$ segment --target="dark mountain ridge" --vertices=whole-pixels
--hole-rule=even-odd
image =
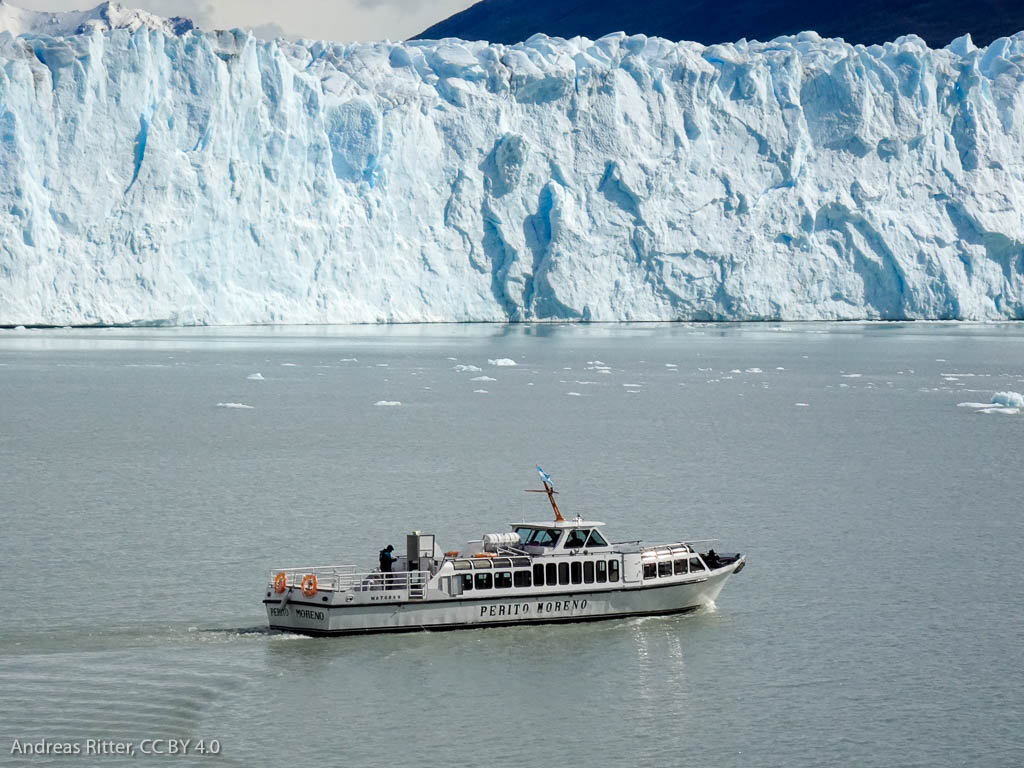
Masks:
[[[583,36],[594,39],[616,31],[710,44],[745,39],[767,40],[812,29],[824,37],[840,37],[853,44],[883,43],[907,34],[917,34],[933,48],[944,46],[957,37],[969,32],[977,45],[986,45],[994,39],[1024,30],[1024,3],[1020,0],[896,0],[865,0],[841,5],[803,0],[641,0],[632,3],[619,0],[550,0],[544,3],[532,3],[521,0],[482,0],[464,11],[454,15],[418,34],[417,39],[460,38],[514,44],[539,33],[566,38]]]

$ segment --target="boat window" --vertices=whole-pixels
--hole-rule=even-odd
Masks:
[[[531,563],[530,558],[526,557],[517,557],[512,559],[513,566],[518,567],[530,567]]]
[[[687,559],[678,559],[674,561],[674,572],[676,575],[683,574],[687,573],[688,570],[687,565]]]
[[[557,572],[557,566],[553,563],[548,563],[546,566],[546,584],[550,586],[556,585],[558,583]]]
[[[494,568],[508,568],[512,567],[512,562],[510,558],[494,558],[492,561]]]
[[[494,573],[494,588],[512,588],[512,573],[507,571]],[[479,575],[485,575],[484,573]]]
[[[471,590],[473,589],[473,574],[468,573],[461,575],[462,581],[462,586],[464,591]]]
[[[609,577],[609,582],[619,582],[619,562],[615,560],[610,560],[612,561],[608,561]]]
[[[607,580],[607,562],[603,560],[596,562],[596,581],[599,583],[605,583]]]
[[[594,561],[587,561],[583,563],[583,579],[584,583],[594,583]]]
[[[575,529],[570,531],[562,548],[580,548],[584,546],[587,540],[590,529]]]
[[[472,566],[470,560],[454,560],[454,570],[469,570]]]
[[[539,563],[533,565],[533,579],[535,586],[544,586],[544,565]]]
[[[492,575],[489,573],[480,573],[475,575],[475,589],[492,589]]]
[[[571,563],[571,584],[578,584],[582,583],[582,566],[581,562],[575,561]]]
[[[514,572],[514,587],[531,587],[531,572],[528,570],[518,570]]]
[[[491,559],[485,557],[483,558],[475,558],[472,562],[474,569],[488,569],[492,567]]]
[[[655,578],[657,574],[657,565],[654,563],[643,563],[643,578],[646,579]]]
[[[558,583],[561,585],[565,585],[569,583],[569,562],[562,562],[558,564]]]
[[[607,542],[595,528],[591,534],[587,543],[587,547],[599,547],[608,546]]]
[[[663,561],[658,564],[658,573],[659,577],[672,576],[673,574],[673,565],[671,561]]]
[[[537,529],[525,527],[519,527],[514,530],[520,537],[521,542],[525,545],[542,546],[554,546],[558,540],[559,532],[557,529]]]
[[[702,572],[706,570],[705,566],[703,564],[699,559],[695,558],[690,558],[690,572]]]

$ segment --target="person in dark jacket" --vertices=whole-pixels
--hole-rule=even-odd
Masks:
[[[388,545],[386,548],[381,550],[379,554],[379,559],[380,571],[383,573],[388,573],[392,572],[392,566],[397,558],[393,553],[394,548],[393,545]]]

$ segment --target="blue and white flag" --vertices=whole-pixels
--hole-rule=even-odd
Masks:
[[[550,484],[550,477],[541,467],[537,466],[537,469],[544,483]]]

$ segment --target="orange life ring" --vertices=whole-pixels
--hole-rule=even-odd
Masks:
[[[303,595],[309,597],[314,596],[317,592],[317,578],[315,574],[307,574],[303,579],[301,583],[301,590]]]
[[[446,557],[456,557],[460,554],[458,550],[454,550],[452,551],[446,551],[445,554]]]
[[[478,553],[474,555],[474,557],[479,558],[489,558],[496,557],[496,553],[488,553],[484,552],[486,553]]]
[[[274,591],[279,594],[284,592],[287,587],[287,576],[283,571],[277,573],[274,580]]]

